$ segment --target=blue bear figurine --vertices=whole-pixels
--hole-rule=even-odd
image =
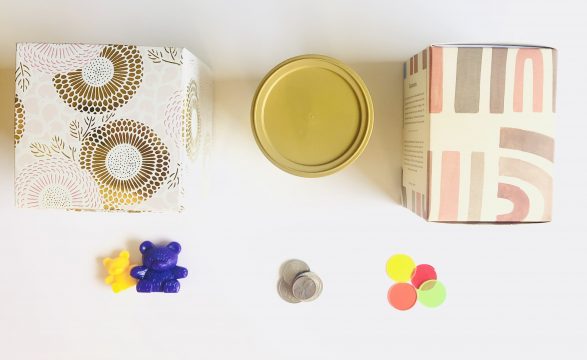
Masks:
[[[180,284],[177,279],[185,278],[188,274],[188,270],[183,267],[177,266],[178,255],[181,250],[181,245],[175,241],[163,246],[155,246],[151,241],[144,241],[140,246],[140,251],[143,255],[143,265],[134,267],[131,271],[131,276],[139,280],[136,286],[137,292],[146,292],[144,293],[154,292],[177,293],[180,288]]]

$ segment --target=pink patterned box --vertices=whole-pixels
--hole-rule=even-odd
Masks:
[[[548,47],[519,45],[486,45],[463,44],[459,45],[432,45],[404,64],[404,103],[402,204],[429,221],[450,222],[543,222],[551,220],[554,149],[557,50]]]
[[[76,210],[171,211],[181,210],[189,177],[204,166],[212,125],[212,83],[209,68],[185,49],[168,47],[151,47],[115,45],[21,43],[17,45],[15,111],[15,199],[17,207],[38,208],[62,208]]]

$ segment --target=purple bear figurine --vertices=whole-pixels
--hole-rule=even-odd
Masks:
[[[146,292],[144,293],[154,292],[177,293],[181,287],[178,279],[187,277],[188,273],[187,269],[176,265],[181,248],[180,244],[176,242],[172,242],[164,246],[155,246],[151,241],[144,241],[140,246],[140,251],[143,255],[143,265],[132,268],[131,272],[131,276],[139,280],[136,286],[137,292]]]

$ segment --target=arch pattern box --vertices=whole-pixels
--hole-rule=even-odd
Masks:
[[[213,85],[209,68],[185,48],[115,45],[19,43],[16,50],[15,95],[15,201],[18,208],[61,208],[73,210],[182,211],[185,193],[204,176],[212,130],[212,107]]]
[[[554,147],[557,51],[553,48],[527,45],[459,44],[455,45],[433,45],[414,56],[404,64],[404,99],[402,199],[404,205],[417,214],[430,221],[447,222],[545,222],[551,220]]]

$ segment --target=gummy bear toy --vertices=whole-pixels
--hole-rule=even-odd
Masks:
[[[144,293],[154,292],[177,293],[180,288],[180,282],[176,279],[186,278],[189,271],[185,268],[177,266],[178,255],[181,250],[181,245],[175,241],[163,246],[157,246],[149,241],[144,241],[140,246],[140,251],[143,255],[143,265],[134,267],[131,271],[131,276],[139,280],[136,288],[137,292],[146,292]]]
[[[112,290],[117,293],[130,287],[134,286],[137,282],[134,278],[130,276],[130,270],[134,265],[130,265],[129,256],[130,258],[129,252],[123,249],[116,258],[104,258],[103,263],[109,274],[105,279],[106,284],[111,285]]]

